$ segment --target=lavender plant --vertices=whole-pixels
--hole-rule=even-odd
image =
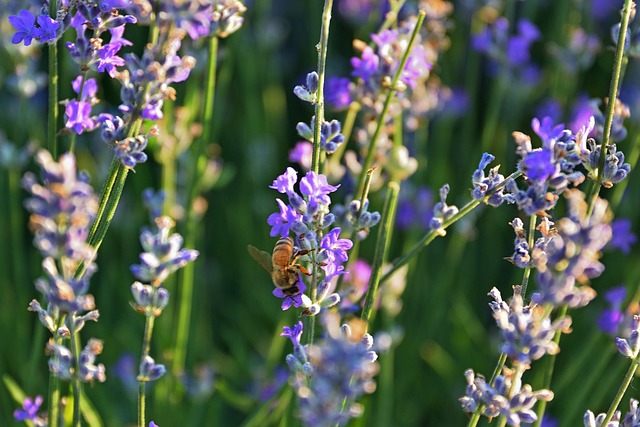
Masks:
[[[5,387],[0,392],[0,425],[12,419],[32,425],[126,425],[137,416],[137,426],[173,425],[469,425],[574,425],[581,416],[585,426],[636,425],[639,412],[633,385],[638,359],[637,270],[633,265],[637,221],[633,171],[640,154],[633,80],[637,80],[637,32],[632,1],[625,0],[621,16],[597,1],[578,10],[571,2],[483,2],[432,0],[341,0],[290,4],[253,2],[250,10],[236,0],[147,1],[135,0],[8,2],[1,12],[0,77],[0,127],[0,192],[8,202],[0,207],[1,270],[0,329],[19,339],[0,359]],[[25,284],[33,278],[39,295],[28,307],[51,334],[38,327],[24,346],[32,324],[13,304],[33,298]],[[134,231],[144,215],[128,192],[150,187],[142,196],[152,226],[140,231],[141,253],[136,255]],[[248,248],[251,256],[270,273],[274,287],[245,263],[247,242],[271,249]],[[126,302],[146,318],[144,329],[130,327],[137,320],[121,309]],[[27,214],[36,252],[27,250],[24,233]],[[40,366],[49,371],[49,394],[44,397]],[[315,44],[318,64],[311,71],[307,54]],[[130,264],[131,294],[120,285]],[[142,331],[142,353],[130,354]],[[41,179],[32,170],[31,160],[41,167]],[[477,303],[489,291],[488,307]],[[38,347],[50,358],[45,367]]]

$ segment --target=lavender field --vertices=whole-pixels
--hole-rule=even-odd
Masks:
[[[48,426],[391,427],[456,426],[631,427],[640,425],[637,370],[640,359],[639,179],[635,170],[640,153],[640,19],[631,0],[306,0],[0,0],[0,377],[0,425]]]

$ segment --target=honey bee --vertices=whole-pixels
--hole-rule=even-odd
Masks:
[[[247,246],[248,251],[252,258],[267,271],[271,275],[274,286],[282,290],[285,295],[290,296],[297,295],[300,291],[297,285],[299,272],[309,276],[310,274],[307,269],[295,262],[301,256],[306,255],[311,250],[301,250],[294,252],[293,240],[289,237],[279,239],[274,247],[272,254],[261,250],[251,245]]]

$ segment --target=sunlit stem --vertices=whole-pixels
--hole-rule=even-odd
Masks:
[[[316,93],[314,137],[313,145],[312,164],[312,170],[318,174],[320,165],[320,143],[321,127],[324,121],[324,85],[326,70],[326,58],[328,45],[329,31],[331,16],[331,12],[333,0],[325,0],[322,16],[322,22],[320,40],[317,46],[318,54],[317,70],[318,76],[318,85]]]
[[[382,275],[382,270],[388,251],[393,231],[393,225],[400,186],[399,182],[391,181],[387,187],[387,193],[377,239],[371,275],[361,317],[367,323],[370,321],[373,309]]]
[[[58,63],[57,40],[49,44],[48,51],[49,56],[48,61],[49,94],[48,101],[48,117],[47,146],[54,159],[57,159],[57,139],[58,105],[58,84],[59,80],[58,67]],[[49,16],[55,20],[57,13],[57,0],[49,0]]]
[[[420,10],[417,20],[406,49],[404,53],[399,66],[393,78],[390,83],[382,110],[378,118],[375,131],[371,137],[368,148],[366,157],[362,165],[362,171],[359,178],[357,194],[361,192],[364,185],[365,176],[367,172],[373,164],[375,155],[377,142],[380,137],[385,124],[385,119],[395,94],[399,87],[400,78],[403,72],[420,29],[425,18],[425,12]]]

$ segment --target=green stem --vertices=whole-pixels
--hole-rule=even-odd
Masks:
[[[326,62],[331,14],[333,0],[325,0],[322,16],[322,21],[320,41],[317,46],[318,50],[317,74],[318,72],[318,87],[316,92],[315,113],[314,139],[313,143],[312,170],[318,174],[320,163],[320,143],[321,127],[324,121],[324,83],[326,71]]]
[[[547,362],[544,370],[543,383],[542,389],[550,389],[551,382],[553,375],[557,354],[551,354],[546,361]],[[547,402],[545,401],[540,401],[538,406],[537,415],[538,418],[533,427],[539,427],[545,413]],[[560,319],[564,318],[567,314],[568,310],[568,306],[565,305],[561,307],[557,318]],[[562,334],[562,330],[556,330],[554,337],[554,342],[559,345]]]
[[[75,370],[72,381],[73,405],[73,420],[72,425],[75,427],[81,427],[80,406],[81,408],[80,399],[82,385],[79,376],[79,359],[80,351],[79,334],[75,329],[71,331],[71,349],[73,357]]]
[[[312,171],[318,173],[320,169],[320,133],[322,124],[324,121],[324,83],[326,71],[326,59],[331,16],[332,0],[325,0],[323,9],[320,39],[318,46],[318,59],[317,63],[318,73],[318,87],[316,93],[314,137],[312,159]],[[317,298],[317,265],[315,262],[315,252],[312,253],[313,268],[310,292],[310,296],[313,303],[315,303]],[[307,327],[308,330],[307,343],[312,345],[315,333],[315,316],[308,316]]]
[[[217,62],[219,39],[213,36],[209,41],[209,52],[206,81],[206,88],[202,121],[203,125],[203,134],[197,139],[193,150],[192,163],[194,167],[188,188],[190,192],[187,207],[185,238],[185,247],[195,248],[199,221],[194,214],[193,207],[200,191],[199,179],[207,164],[206,147],[211,141],[213,132],[213,117],[217,69]],[[181,375],[184,369],[189,338],[193,297],[195,269],[194,263],[189,263],[182,270],[182,274],[178,320],[174,350],[173,371],[175,376]]]
[[[385,123],[385,118],[395,94],[398,89],[400,78],[405,67],[418,34],[426,15],[424,11],[420,11],[418,17],[417,21],[410,38],[409,42],[401,60],[400,64],[389,86],[382,110],[378,118],[376,128],[370,140],[366,157],[362,165],[362,171],[359,177],[356,195],[361,193],[363,187],[366,174],[373,164],[376,150],[376,145],[384,127]]]
[[[60,417],[59,413],[60,405],[60,380],[52,371],[49,375],[49,388],[48,411],[48,421],[49,419],[48,427],[58,427]]]
[[[390,11],[386,15],[386,17],[378,32],[385,30],[391,27],[397,20],[398,14],[404,4],[407,0],[396,0],[392,6]]]
[[[155,318],[152,314],[147,314],[146,317],[143,341],[142,352],[140,361],[143,362],[148,355],[149,357],[151,338],[152,336]],[[138,408],[138,427],[146,427],[145,421],[146,399],[146,379],[139,379]]]
[[[56,136],[57,132],[58,114],[58,83],[59,79],[58,70],[58,66],[57,39],[50,44],[48,49],[49,59],[48,63],[49,69],[49,86],[48,109],[48,121],[47,142],[48,148],[55,160],[57,157],[57,140]],[[56,19],[57,11],[57,0],[49,0],[49,15],[52,19]]]
[[[531,215],[530,218],[528,241],[529,251],[531,252],[533,250],[536,225],[537,215]],[[530,262],[528,266],[524,269],[522,282],[521,287],[521,294],[524,300],[526,298],[526,294],[528,283],[530,276],[532,268]]]
[[[386,197],[377,239],[375,252],[372,267],[372,271],[361,317],[367,324],[370,320],[377,294],[379,284],[381,283],[382,270],[384,262],[387,256],[393,230],[393,225],[400,186],[399,182],[391,181],[386,188],[388,192]]]
[[[631,363],[622,383],[619,388],[613,400],[605,418],[602,424],[604,426],[608,425],[611,420],[632,380],[638,367],[638,363],[639,355],[633,358]]]
[[[611,129],[614,117],[615,105],[618,92],[618,88],[622,69],[623,60],[625,56],[624,48],[629,21],[632,8],[632,0],[626,0],[622,12],[622,17],[620,29],[612,74],[609,91],[609,95],[607,104],[600,158],[597,178],[596,183],[601,184],[603,179],[604,169],[607,151],[610,140]]]
[[[415,256],[426,246],[430,244],[438,235],[437,231],[431,230],[424,235],[420,240],[401,257],[394,261],[390,270],[386,272],[380,280],[382,282],[386,281],[394,273],[400,268],[411,260]],[[473,200],[469,202],[454,215],[443,222],[442,229],[446,229],[453,224],[462,218],[482,203],[486,202],[490,196],[494,194],[504,187],[510,180],[518,178],[521,174],[518,170],[506,178],[481,200]]]

